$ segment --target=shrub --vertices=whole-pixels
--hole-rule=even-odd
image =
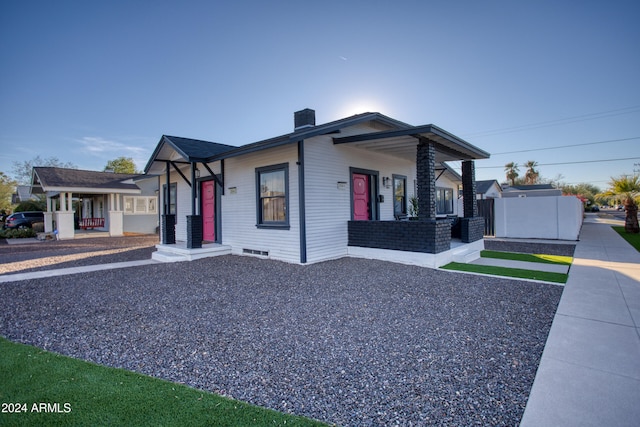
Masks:
[[[0,238],[5,238],[9,239],[14,238],[29,238],[36,237],[37,233],[32,229],[5,229],[0,231]]]

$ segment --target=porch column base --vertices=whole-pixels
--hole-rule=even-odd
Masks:
[[[75,235],[74,220],[74,211],[57,211],[55,214],[55,224],[57,231],[58,239],[63,240],[74,239]]]
[[[202,217],[198,215],[188,215],[187,218],[187,248],[192,249],[198,248],[202,248],[203,230]]]
[[[124,236],[123,225],[123,211],[109,211],[109,236]]]
[[[483,238],[484,234],[484,217],[472,217],[470,218],[460,218],[461,226],[461,239],[463,243],[469,243],[484,239]]]
[[[161,222],[162,244],[175,244],[176,242],[175,231],[176,219],[175,215],[169,214],[167,215],[162,215]]]
[[[44,212],[44,232],[49,233],[53,232],[54,228],[53,227],[53,212]]]

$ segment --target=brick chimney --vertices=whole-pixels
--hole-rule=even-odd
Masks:
[[[305,109],[294,113],[294,131],[315,126],[315,110],[307,108]]]

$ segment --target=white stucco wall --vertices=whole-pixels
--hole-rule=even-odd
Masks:
[[[557,197],[513,198],[503,198],[495,199],[495,229],[496,237],[519,238],[555,239],[564,240],[577,240],[582,223],[583,214],[582,203],[576,197],[562,196]]]

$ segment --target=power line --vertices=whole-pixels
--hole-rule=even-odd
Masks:
[[[619,115],[632,113],[640,110],[640,105],[611,110],[597,113],[593,113],[552,120],[534,123],[499,129],[483,131],[462,135],[466,138],[473,137],[483,137],[529,130],[561,125],[576,122],[611,117]]]
[[[591,160],[587,161],[563,162],[553,163],[538,164],[537,166],[553,166],[558,165],[581,164],[592,163],[607,162],[620,161],[640,159],[640,157],[631,157],[627,158],[613,159]],[[504,168],[504,166],[476,166],[476,170],[477,169]]]
[[[522,150],[506,152],[492,153],[491,152],[491,156],[521,153],[539,151],[550,150],[564,148],[593,145],[625,141],[640,139],[640,137],[633,137],[629,138],[619,139],[585,143],[558,146],[541,148]]]

